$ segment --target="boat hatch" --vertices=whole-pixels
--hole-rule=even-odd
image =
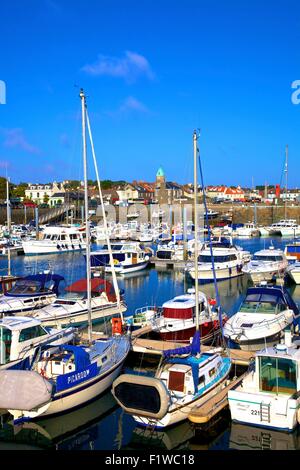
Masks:
[[[151,377],[128,374],[123,374],[113,383],[112,392],[119,405],[128,413],[141,416],[145,416],[153,418],[160,419],[165,415],[168,409],[170,401],[170,395],[164,384],[161,380]]]
[[[242,326],[240,327],[250,328],[254,325],[249,323],[244,323],[240,325]]]
[[[191,379],[192,381],[192,371],[191,367],[184,365],[178,365],[176,364],[169,369],[168,380],[168,389],[172,391],[179,392],[185,392],[186,384],[187,386]],[[191,383],[193,387],[193,383],[191,382]]]

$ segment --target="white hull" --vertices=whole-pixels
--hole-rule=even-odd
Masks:
[[[85,250],[86,246],[85,243],[74,243],[72,244],[68,243],[63,246],[58,242],[53,244],[51,243],[40,241],[35,241],[31,242],[22,242],[23,249],[25,255],[35,255],[56,254],[70,252]]]
[[[138,265],[131,265],[125,266],[127,265],[121,266],[122,267],[117,266],[114,268],[115,272],[119,274],[124,274],[138,271],[142,270],[146,268],[148,264],[148,261],[144,262],[146,263],[138,263]],[[105,272],[112,272],[112,268],[110,267],[105,267]]]
[[[288,270],[288,272],[290,276],[297,285],[300,285],[300,271],[299,269],[297,270]]]
[[[216,279],[219,280],[223,280],[228,279],[239,276],[243,274],[240,269],[236,266],[221,268],[223,267],[219,267],[216,263],[215,269]],[[198,279],[200,282],[203,281],[213,281],[214,277],[212,267],[208,269],[202,268],[199,265],[198,272]],[[190,269],[189,273],[193,280],[195,280],[195,273],[194,269]]]
[[[284,269],[279,270],[277,269],[271,269],[273,270],[262,271],[256,272],[254,271],[247,273],[250,277],[252,281],[252,282],[256,284],[261,282],[262,281],[272,281],[274,278],[279,276],[284,273]]]
[[[89,322],[88,321],[88,314],[87,310],[82,310],[78,312],[69,312],[65,309],[64,313],[53,313],[50,315],[43,315],[42,311],[34,316],[38,318],[44,326],[61,327],[77,325]],[[104,320],[106,318],[119,314],[119,309],[116,303],[108,307],[100,307],[92,309],[92,322]],[[126,307],[122,303],[121,306],[122,312],[126,311]]]

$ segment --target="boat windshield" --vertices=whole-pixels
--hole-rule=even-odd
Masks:
[[[214,255],[214,262],[217,263],[227,262],[236,260],[237,258],[235,254],[231,254],[227,255],[222,255],[224,256],[217,255],[219,256]],[[210,255],[201,255],[198,257],[198,261],[204,263],[210,263],[213,261],[211,261],[212,259]]]
[[[283,358],[279,358],[263,356],[264,357],[259,357],[259,375],[260,391],[270,392],[278,394],[279,393],[283,393],[292,394],[297,391],[296,364],[294,360]]]
[[[253,258],[254,261],[281,261],[283,260],[282,256],[278,255],[254,255]]]
[[[42,291],[42,285],[39,281],[29,280],[18,280],[9,292],[9,294],[19,294],[17,295],[24,294],[34,294]],[[44,289],[47,290],[49,289]]]
[[[11,342],[12,336],[11,330],[8,329],[2,326],[0,326],[0,364],[6,364],[10,359]]]
[[[241,306],[239,311],[241,312],[254,313],[265,313],[276,314],[283,311],[287,309],[287,307],[283,304],[277,304],[273,302],[258,302],[254,301],[252,302],[248,301],[244,301]]]

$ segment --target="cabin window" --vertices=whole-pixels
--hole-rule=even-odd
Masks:
[[[11,330],[1,327],[0,330],[0,364],[4,364],[8,362],[10,359],[11,343],[12,335]]]
[[[24,304],[32,303],[33,301],[33,299],[26,299],[25,301],[24,299]]]
[[[61,235],[61,240],[64,241],[66,240],[66,236],[65,235]]]
[[[102,363],[106,362],[107,360],[107,356],[103,356],[105,357],[102,357]]]
[[[205,386],[205,375],[203,375],[199,377],[198,382],[198,387],[201,388]]]
[[[214,376],[216,372],[216,368],[215,367],[209,370],[209,377],[213,377]]]
[[[47,334],[46,330],[42,327],[39,325],[36,326],[23,329],[20,333],[19,340],[19,342],[22,342],[30,340],[34,338],[42,336]]]
[[[261,391],[276,393],[286,393],[291,394],[297,391],[296,363],[290,359],[267,357],[259,357],[259,368],[260,390]]]

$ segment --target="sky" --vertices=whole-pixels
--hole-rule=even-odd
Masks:
[[[33,183],[83,178],[81,125],[79,88],[83,87],[87,96],[88,110],[101,179],[154,181],[157,170],[161,165],[168,181],[186,183],[193,181],[193,130],[200,129],[199,146],[205,184],[221,184],[246,186],[282,183],[286,144],[289,150],[288,187],[300,187],[300,105],[292,102],[292,83],[300,79],[300,11],[297,0],[242,0],[50,0],[11,0],[0,4],[0,80],[6,84],[6,104],[0,104],[0,175],[9,177],[14,182],[26,181]],[[95,176],[89,150],[89,177],[94,180]]]

